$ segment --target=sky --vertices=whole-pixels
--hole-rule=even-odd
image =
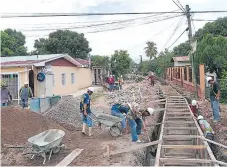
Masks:
[[[140,19],[133,23],[133,26],[122,29],[118,30],[92,33],[98,29],[91,28],[70,29],[70,30],[84,33],[92,50],[91,55],[110,55],[114,53],[114,50],[128,50],[131,57],[137,63],[140,59],[139,55],[143,55],[143,59],[146,60],[144,49],[148,40],[157,43],[158,53],[169,47],[187,27],[186,17],[184,16],[159,22],[140,25],[145,19]],[[2,14],[13,13],[67,13],[71,12],[78,13],[125,12],[153,12],[172,11],[180,9],[170,0],[1,0],[0,10]],[[145,17],[148,15],[119,15],[115,16],[105,16],[61,17],[25,18],[1,18],[0,26],[1,30],[8,28],[12,28],[22,32],[26,37],[26,46],[29,51],[33,50],[34,40],[39,38],[46,37],[57,28],[62,27],[66,28],[78,26],[86,24],[97,24],[97,21],[103,22],[104,21],[132,19],[140,17]],[[192,11],[217,10],[227,10],[227,0],[179,0],[182,6],[189,5]],[[227,13],[209,13],[205,14],[195,14],[191,17],[195,19],[207,19],[211,20],[227,16]],[[197,30],[205,25],[206,21],[194,21],[193,33]],[[187,40],[188,38],[188,33],[184,33],[181,37],[170,49]],[[170,38],[180,21],[181,23],[175,34]],[[157,17],[169,17],[178,14],[168,14],[164,16],[154,16]],[[157,19],[150,17],[144,21],[151,21]],[[41,31],[36,30],[41,28],[45,30]],[[116,27],[112,25],[111,27]]]

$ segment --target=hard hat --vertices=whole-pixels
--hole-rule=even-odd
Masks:
[[[197,119],[200,120],[205,118],[201,115],[199,115]]]
[[[196,100],[192,100],[191,104],[192,102],[192,106],[195,106],[197,104]]]
[[[89,87],[87,90],[91,92],[94,92],[94,88],[93,87]]]
[[[5,81],[1,81],[1,87],[6,87],[7,85]]]
[[[206,77],[208,83],[210,81],[214,79],[211,77],[207,77],[207,79]]]
[[[154,109],[152,108],[147,108],[147,112],[151,115],[154,113]]]
[[[26,85],[29,83],[26,81],[23,83]]]

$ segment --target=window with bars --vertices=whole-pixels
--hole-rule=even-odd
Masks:
[[[66,74],[64,73],[62,73],[62,79],[61,77],[62,83],[62,85],[65,86],[66,84]]]
[[[73,73],[71,73],[71,84],[74,84],[75,82],[75,74]]]

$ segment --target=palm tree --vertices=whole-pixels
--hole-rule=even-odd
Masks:
[[[157,48],[155,43],[153,42],[150,41],[146,42],[146,44],[147,46],[143,49],[145,49],[146,56],[150,58],[150,60],[156,56],[157,52]]]

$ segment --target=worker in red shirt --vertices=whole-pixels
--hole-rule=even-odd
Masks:
[[[199,108],[198,104],[196,100],[192,100],[191,104],[189,105],[192,112],[195,117],[197,118],[199,114]]]
[[[147,78],[150,79],[152,87],[153,85],[154,87],[154,75],[152,74]]]

